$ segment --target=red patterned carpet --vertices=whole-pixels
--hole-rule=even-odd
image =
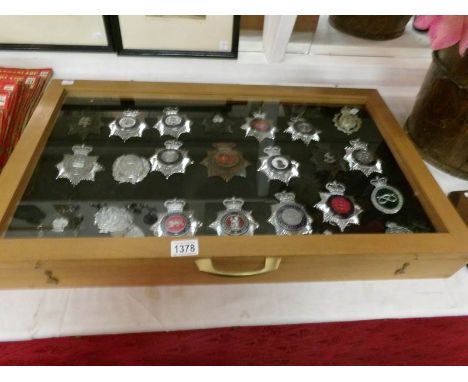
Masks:
[[[0,343],[0,365],[468,365],[468,317],[452,317],[448,318],[435,318],[388,320],[272,326],[230,328],[168,332],[56,338],[27,341]]]

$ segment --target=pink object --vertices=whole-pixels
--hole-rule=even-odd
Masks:
[[[446,15],[448,16],[417,16],[414,23],[415,27],[419,29],[429,29],[429,35],[431,42],[431,46],[433,50],[437,50],[444,49],[459,43],[459,52],[462,57],[464,55],[468,47],[468,16],[459,15],[461,16]]]

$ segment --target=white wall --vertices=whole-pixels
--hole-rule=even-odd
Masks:
[[[148,81],[223,83],[266,84],[309,86],[354,87],[377,88],[385,98],[400,121],[404,121],[410,110],[431,60],[427,37],[414,32],[409,23],[405,35],[399,39],[385,42],[375,42],[358,39],[342,34],[329,27],[326,16],[321,16],[313,41],[304,41],[294,35],[286,49],[286,53],[282,62],[269,63],[262,49],[262,35],[256,36],[240,43],[240,49],[249,50],[240,52],[237,60],[185,58],[118,56],[114,53],[91,53],[0,51],[0,66],[37,67],[53,67],[56,78],[69,79],[121,80]]]

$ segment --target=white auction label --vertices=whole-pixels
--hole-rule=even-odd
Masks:
[[[188,240],[175,240],[171,241],[171,257],[198,256],[199,252],[199,248],[198,239],[192,239]]]

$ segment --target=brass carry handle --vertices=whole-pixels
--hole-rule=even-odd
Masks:
[[[195,262],[197,267],[200,272],[204,272],[215,275],[233,277],[239,277],[252,276],[275,271],[278,269],[282,258],[272,257],[266,257],[265,260],[264,266],[261,270],[247,271],[225,271],[217,270],[214,266],[211,258],[197,259]]]

